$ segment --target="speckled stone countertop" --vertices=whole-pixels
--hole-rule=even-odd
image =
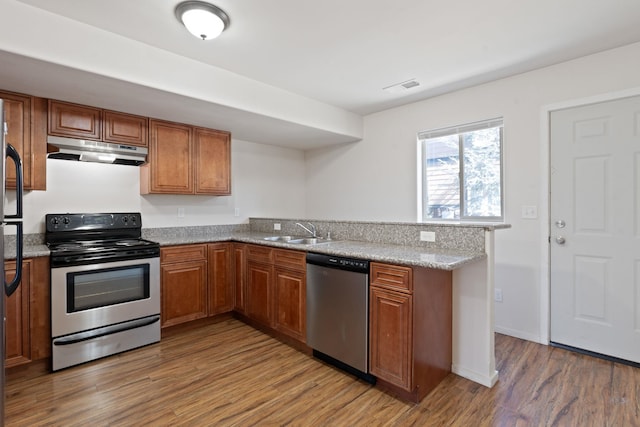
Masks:
[[[237,232],[228,234],[207,237],[203,236],[163,237],[156,236],[155,240],[163,246],[212,242],[235,241],[281,248],[349,257],[396,264],[425,267],[447,270],[454,270],[464,265],[486,259],[486,254],[482,252],[470,252],[435,249],[420,247],[346,240],[335,240],[313,245],[303,244],[292,244],[284,242],[277,242],[264,240],[265,237],[273,236],[275,233],[243,232]]]
[[[164,246],[234,241],[309,252],[363,259],[388,263],[433,268],[444,270],[454,270],[468,264],[485,259],[487,255],[479,248],[484,245],[479,240],[469,248],[469,240],[460,242],[459,249],[449,247],[439,248],[415,244],[415,242],[404,244],[369,241],[341,238],[313,245],[288,243],[280,241],[269,241],[264,238],[283,233],[250,230],[244,226],[212,226],[206,227],[163,229],[155,229],[143,230],[142,237],[159,243]],[[25,240],[24,258],[49,256],[49,252],[41,236],[36,235]],[[5,241],[5,259],[15,259],[15,241]]]

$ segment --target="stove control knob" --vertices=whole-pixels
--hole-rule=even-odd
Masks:
[[[69,217],[64,217],[63,220],[63,224],[67,225],[71,222],[70,221]]]
[[[59,223],[59,219],[58,217],[54,217],[51,219],[51,223],[54,225],[58,225]]]
[[[130,219],[131,223],[135,225],[136,223],[136,218],[135,216],[131,216]]]
[[[127,216],[123,216],[122,219],[122,220],[125,224],[126,225],[128,221],[128,217]]]

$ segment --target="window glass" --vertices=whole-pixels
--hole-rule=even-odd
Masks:
[[[437,220],[501,220],[503,216],[502,165],[502,145],[503,135],[501,118],[488,121],[470,124],[444,129],[422,132],[418,136],[421,149],[421,164],[422,190],[420,196],[422,221]]]

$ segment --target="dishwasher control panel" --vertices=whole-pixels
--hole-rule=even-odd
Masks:
[[[330,255],[311,253],[307,253],[307,264],[311,264],[352,271],[367,273],[369,272],[369,260],[340,257]]]
[[[338,264],[343,266],[347,266],[363,268],[367,268],[368,264],[368,261],[354,260],[350,259],[336,258],[330,260],[330,262],[334,261]]]

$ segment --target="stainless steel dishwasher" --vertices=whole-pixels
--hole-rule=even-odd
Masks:
[[[314,356],[351,373],[371,383],[375,383],[375,378],[369,374],[368,352],[369,296],[369,262],[365,260],[331,256],[322,254],[307,253],[306,299],[307,303],[306,311],[307,345],[313,349]]]

